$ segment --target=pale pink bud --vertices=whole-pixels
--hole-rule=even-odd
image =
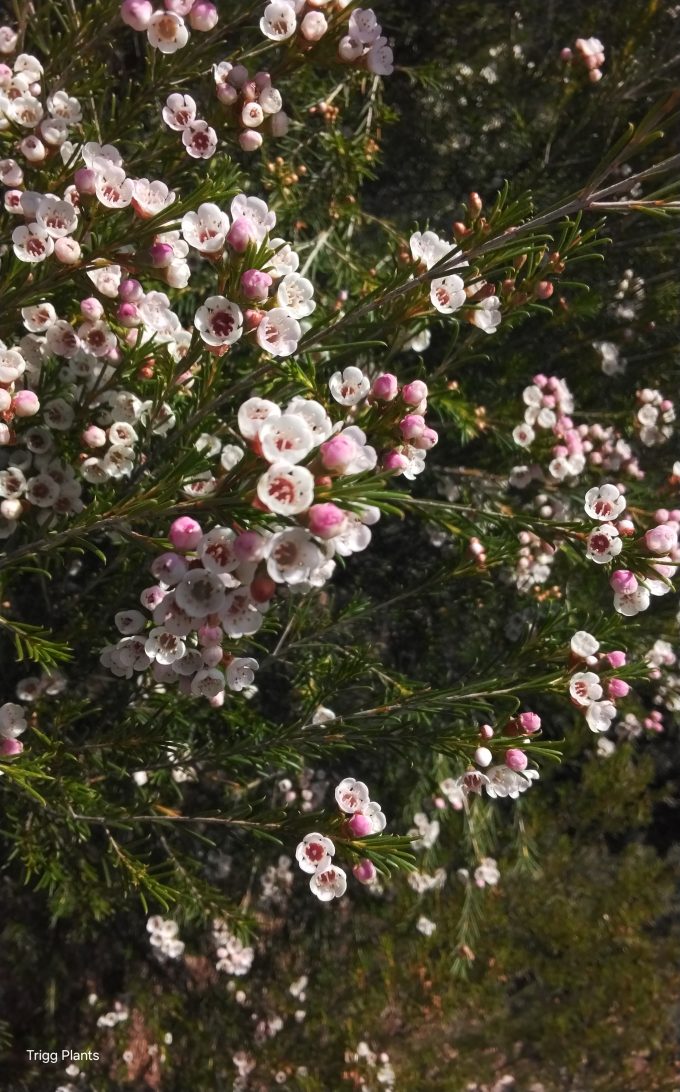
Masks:
[[[86,319],[90,321],[97,321],[103,317],[104,313],[104,308],[101,302],[94,296],[81,300],[80,307],[81,312]]]
[[[669,521],[670,515],[669,510],[662,508],[658,508],[654,514],[654,517],[657,521],[657,523],[665,523]]]
[[[79,262],[81,255],[81,249],[80,244],[76,240],[69,237],[63,237],[55,240],[54,249],[54,255],[57,260],[63,264],[68,265],[73,265]]]
[[[401,393],[403,401],[409,405],[419,405],[428,395],[428,389],[427,384],[420,380],[414,380],[403,387]]]
[[[245,531],[238,535],[234,542],[234,551],[239,559],[243,562],[251,562],[261,560],[264,554],[266,544],[261,535],[254,531]]]
[[[170,264],[174,257],[173,247],[170,244],[157,242],[151,245],[149,249],[149,257],[153,266],[157,268],[165,268]]]
[[[166,10],[170,11],[179,16],[184,17],[190,13],[194,4],[194,0],[164,0],[164,5]]]
[[[192,29],[201,32],[208,32],[216,26],[218,22],[218,11],[214,4],[204,0],[196,0],[189,14],[189,23]]]
[[[630,691],[630,687],[627,682],[619,678],[613,678],[607,683],[608,694],[609,698],[613,700],[626,697]]]
[[[229,83],[221,83],[217,85],[216,92],[218,100],[225,105],[233,105],[238,99],[238,90]]]
[[[474,761],[480,766],[484,768],[489,766],[493,759],[492,751],[485,747],[478,747],[474,753]]]
[[[249,269],[244,272],[241,278],[241,288],[244,295],[249,299],[260,301],[266,300],[268,296],[268,291],[273,282],[271,276],[264,271],[256,269]]]
[[[128,278],[121,281],[118,291],[119,298],[125,302],[138,303],[144,295],[144,291],[140,282],[132,278]]]
[[[662,524],[647,531],[644,537],[645,546],[651,553],[659,555],[664,555],[677,546],[678,542],[677,530],[667,524]]]
[[[33,391],[27,390],[21,390],[14,395],[12,406],[14,413],[19,417],[28,417],[33,416],[40,410],[40,403],[38,397]]]
[[[223,632],[220,626],[211,626],[206,624],[199,627],[198,632],[198,638],[200,646],[208,647],[213,646],[221,641],[223,636]]]
[[[357,454],[357,443],[350,437],[339,434],[334,436],[320,446],[320,454],[323,465],[328,469],[342,471],[350,464]]]
[[[262,134],[255,129],[247,129],[239,134],[239,144],[243,151],[248,152],[255,152],[262,146],[263,140]]]
[[[281,110],[270,116],[269,123],[272,136],[276,138],[282,137],[287,134],[289,127],[289,118],[285,111]]]
[[[341,533],[346,525],[347,517],[345,512],[333,503],[313,504],[308,511],[308,522],[311,533],[326,540],[330,539]]]
[[[424,418],[419,414],[409,414],[399,422],[399,427],[403,437],[407,440],[416,439],[422,435],[426,426]]]
[[[616,525],[621,536],[628,537],[635,533],[635,527],[632,521],[628,519],[620,519]]]
[[[572,50],[568,47],[564,47],[560,53],[560,57],[564,62],[568,62],[572,60],[573,56]]]
[[[214,645],[209,645],[203,649],[202,654],[203,661],[206,667],[212,668],[216,667],[221,663],[224,654],[221,645],[216,644]]]
[[[638,582],[634,574],[628,570],[618,570],[611,574],[609,582],[613,591],[618,594],[632,594],[638,589]]]
[[[153,13],[153,7],[150,0],[123,0],[120,11],[121,18],[125,24],[137,31],[144,31],[148,28],[151,17]]]
[[[89,448],[94,449],[105,446],[107,441],[107,436],[105,430],[95,425],[90,425],[85,429],[81,435],[81,439],[84,445]]]
[[[494,731],[491,725],[485,724],[480,727],[479,734],[482,739],[486,741],[490,740],[494,735]]]
[[[229,244],[237,253],[244,253],[250,242],[255,240],[253,223],[246,217],[238,217],[233,223],[226,237]]]
[[[359,813],[355,813],[347,823],[347,827],[355,837],[363,837],[372,833],[373,829],[373,825],[369,817]]]
[[[175,548],[183,551],[195,549],[201,539],[203,532],[200,524],[194,518],[187,516],[180,516],[171,523],[167,537]]]
[[[22,502],[17,498],[5,498],[0,503],[0,515],[9,520],[18,520],[22,512]]]
[[[437,431],[429,427],[425,427],[423,433],[415,439],[414,446],[420,450],[431,450],[437,443],[439,438]]]
[[[516,772],[522,772],[528,766],[528,760],[526,755],[521,749],[515,748],[511,748],[505,752],[505,763],[508,768]]]
[[[320,12],[308,12],[304,17],[300,25],[300,31],[302,35],[307,41],[316,42],[320,40],[326,33],[328,29],[328,24],[324,15]]]
[[[372,384],[371,393],[374,399],[387,402],[392,401],[396,396],[398,392],[398,381],[396,376],[390,373],[382,373],[376,377]]]
[[[376,869],[372,862],[367,859],[365,859],[353,867],[353,874],[356,880],[364,885],[368,885],[374,882],[377,874]]]
[[[74,183],[79,194],[86,194],[91,195],[95,193],[96,179],[96,172],[89,168],[80,168],[75,172],[74,179]]]
[[[131,303],[121,303],[118,307],[116,312],[118,321],[124,326],[131,328],[137,326],[141,321],[137,307]]]

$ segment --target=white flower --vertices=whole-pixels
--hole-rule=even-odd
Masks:
[[[477,328],[488,334],[493,334],[501,322],[500,300],[497,296],[493,295],[479,302],[471,313],[470,320]]]
[[[375,75],[384,76],[388,76],[392,74],[394,70],[393,61],[393,52],[385,37],[379,37],[371,46],[365,58],[367,70]]]
[[[570,643],[571,651],[578,657],[582,659],[587,659],[595,654],[599,649],[600,645],[596,638],[586,631],[577,631],[572,637]]]
[[[276,307],[266,312],[256,331],[256,340],[262,349],[278,357],[287,357],[295,352],[302,333],[300,325],[286,308]]]
[[[340,404],[346,406],[352,406],[357,404],[366,397],[370,389],[370,381],[358,367],[350,366],[339,372],[334,373],[329,381],[329,388],[334,399]]]
[[[303,419],[310,430],[314,440],[314,446],[317,446],[330,437],[333,430],[333,424],[324,407],[318,402],[314,400],[308,400],[301,397],[296,397],[291,400],[286,410],[286,414],[294,414]]]
[[[236,639],[251,635],[259,630],[263,622],[263,616],[258,609],[248,590],[244,588],[237,588],[225,594],[224,605],[220,614],[222,626],[227,635]]]
[[[521,424],[516,426],[512,434],[514,442],[519,446],[524,447],[529,447],[533,442],[535,438],[535,433],[533,428],[528,424]]]
[[[571,677],[569,688],[569,692],[572,699],[578,704],[583,706],[587,706],[601,698],[603,692],[598,675],[593,672],[577,672]]]
[[[475,882],[478,887],[491,886],[495,886],[498,882],[500,878],[500,872],[497,866],[496,860],[492,858],[483,858],[474,873]]]
[[[197,107],[195,100],[189,95],[173,93],[168,98],[162,112],[163,119],[170,128],[180,132],[196,119]]]
[[[345,813],[352,814],[359,812],[363,813],[370,803],[369,788],[362,782],[349,777],[342,780],[335,789],[335,799],[340,809]]]
[[[210,296],[195,314],[194,325],[200,334],[203,341],[212,346],[232,345],[241,337],[243,330],[243,316],[240,308],[223,296]]]
[[[312,504],[314,497],[314,478],[310,471],[305,468],[278,461],[258,480],[257,493],[260,500],[270,511],[283,515],[293,515],[307,510]]]
[[[57,314],[52,304],[48,302],[42,302],[42,303],[20,309],[26,329],[33,333],[44,333],[57,319]]]
[[[423,915],[420,915],[416,923],[416,929],[423,935],[427,937],[431,936],[435,932],[437,927],[435,922],[432,921]]]
[[[585,714],[585,719],[592,732],[606,732],[609,728],[616,715],[616,706],[610,701],[605,700],[603,701],[594,701],[588,707]]]
[[[175,588],[176,603],[191,616],[202,617],[219,611],[224,605],[224,585],[218,575],[214,574],[203,569],[191,569],[182,579]]]
[[[410,237],[410,247],[413,258],[425,265],[428,270],[440,262],[443,257],[447,255],[454,258],[454,245],[448,241],[441,238],[432,231],[427,231],[423,233],[417,232]],[[461,266],[467,266],[467,262],[460,261]]]
[[[334,843],[328,838],[318,833],[311,833],[306,835],[298,845],[295,852],[296,860],[303,871],[310,874],[319,870],[323,871],[329,866],[335,853]]]
[[[243,658],[235,657],[228,665],[226,675],[226,680],[228,688],[233,691],[241,691],[253,684],[254,680],[254,672],[258,669],[258,664],[256,660],[252,658]]]
[[[140,611],[134,610],[123,611],[117,612],[114,617],[114,622],[119,632],[125,635],[131,635],[139,633],[144,627],[146,620],[143,614]]]
[[[430,821],[425,813],[418,812],[414,816],[414,822],[415,826],[408,833],[412,840],[412,847],[415,849],[429,849],[435,844],[439,836],[440,830],[440,823],[436,820]]]
[[[37,263],[43,261],[53,253],[54,247],[54,240],[43,227],[37,223],[31,223],[27,225],[22,225],[14,229],[12,233],[12,240],[14,253],[19,260],[31,263]]]
[[[224,247],[227,233],[229,229],[229,218],[217,205],[210,203],[202,203],[195,212],[186,213],[181,222],[181,229],[183,237],[190,246],[205,254],[219,253]]]
[[[214,129],[201,119],[190,123],[182,131],[182,142],[191,158],[210,158],[214,153],[217,147],[217,135]]]
[[[265,9],[264,14],[260,21],[260,27],[262,34],[271,40],[279,42],[286,40],[294,34],[297,28],[297,22],[295,8],[285,0],[272,0]]]
[[[277,238],[269,239],[269,246],[275,252],[264,267],[266,270],[271,271],[274,277],[282,277],[289,273],[295,272],[299,266],[299,255],[284,240]]]
[[[191,694],[209,699],[214,698],[224,691],[225,685],[225,681],[222,672],[215,668],[200,670],[194,677],[191,683]]]
[[[274,534],[268,544],[267,573],[277,583],[285,583],[292,585],[303,583],[309,580],[311,575],[321,564],[323,559],[320,549],[313,540],[310,532],[305,528],[294,527]]]
[[[263,424],[259,432],[259,440],[263,456],[270,463],[280,462],[297,463],[306,457],[315,445],[315,441],[310,429],[302,417],[295,414],[284,414],[280,416],[272,417]]]
[[[217,527],[202,536],[196,551],[206,570],[215,573],[231,573],[239,566],[240,561],[233,548],[236,535],[232,529],[223,527]]]
[[[607,341],[598,341],[593,343],[593,347],[597,350],[601,358],[601,369],[604,374],[611,377],[624,372],[626,368],[625,363],[620,360],[620,353],[618,348],[614,343]]]
[[[19,351],[15,349],[3,349],[0,349],[0,384],[8,385],[16,381],[26,371],[26,363],[23,357]]]
[[[621,552],[623,544],[616,527],[609,523],[604,523],[599,527],[595,528],[588,537],[587,541],[586,556],[598,564],[604,564],[616,557]]]
[[[238,426],[242,436],[247,440],[252,440],[257,437],[265,421],[273,417],[278,417],[282,414],[280,407],[271,401],[257,397],[249,399],[240,406],[238,413]]]
[[[171,54],[184,47],[188,43],[189,32],[182,18],[176,14],[160,9],[151,16],[147,30],[147,35],[150,45],[165,54]]]
[[[455,810],[461,810],[464,806],[465,794],[459,781],[452,778],[448,778],[441,782],[439,786],[440,790]]]
[[[25,731],[27,727],[24,708],[14,703],[9,702],[0,706],[0,737],[7,739],[15,739]]]
[[[120,167],[103,158],[97,158],[94,162],[94,168],[96,172],[95,183],[95,193],[100,203],[106,207],[116,209],[127,207],[131,202],[134,191],[134,184],[132,180],[126,177],[125,171]]]
[[[163,665],[169,665],[182,658],[186,650],[186,646],[183,640],[161,627],[151,629],[144,645],[144,650],[147,656]]]
[[[620,516],[626,506],[626,501],[617,486],[610,484],[605,484],[599,487],[594,487],[586,492],[584,507],[587,515],[594,519],[602,521],[609,521]]]
[[[296,273],[290,273],[283,277],[278,287],[276,299],[279,306],[288,310],[291,315],[297,319],[303,318],[313,313],[316,307],[313,297],[315,289],[309,280]]]
[[[65,237],[76,229],[78,221],[76,210],[69,202],[60,200],[53,195],[47,195],[38,202],[35,216],[36,222],[50,235],[54,238]]]
[[[135,181],[132,202],[134,208],[142,218],[150,218],[158,214],[174,202],[175,198],[175,192],[169,190],[167,184],[161,181],[153,181],[143,178]]]
[[[320,901],[326,902],[343,895],[347,887],[347,881],[345,872],[337,866],[328,866],[327,868],[315,872],[310,879],[310,889]]]
[[[377,19],[375,13],[372,9],[362,9],[358,8],[351,13],[348,26],[348,30],[349,36],[363,45],[372,45],[380,36],[382,28]]]
[[[463,279],[454,274],[445,277],[433,280],[431,284],[430,297],[433,306],[440,312],[444,314],[452,314],[465,304],[466,296]]]
[[[650,602],[650,592],[647,588],[640,584],[635,591],[626,593],[615,593],[614,598],[614,607],[617,612],[624,616],[631,617],[648,609]]]

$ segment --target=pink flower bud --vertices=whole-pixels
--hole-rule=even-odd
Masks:
[[[221,641],[223,637],[223,632],[220,626],[213,626],[206,624],[199,626],[198,633],[199,644],[203,647],[209,647],[213,646]]]
[[[369,817],[359,813],[355,813],[347,823],[347,827],[355,837],[364,837],[372,833],[373,826]]]
[[[94,296],[81,300],[80,307],[81,312],[86,319],[90,321],[97,321],[103,317],[104,313],[104,308],[101,302]]]
[[[635,527],[632,521],[628,519],[621,519],[616,524],[621,536],[627,537],[632,536],[635,532]]]
[[[376,869],[372,862],[367,859],[365,859],[353,867],[353,874],[356,880],[365,885],[369,885],[375,881],[377,874]]]
[[[247,129],[239,134],[239,144],[243,151],[250,153],[256,151],[262,146],[263,142],[262,134],[255,129]]]
[[[202,654],[204,665],[209,668],[217,667],[222,661],[224,655],[223,650],[220,644],[215,644],[204,647]]]
[[[153,7],[150,0],[123,0],[120,10],[120,16],[124,23],[136,31],[144,31],[148,28],[151,17],[153,13]]]
[[[259,301],[263,301],[267,299],[269,289],[273,283],[272,278],[267,272],[256,269],[249,269],[242,274],[241,281],[241,288],[245,296],[249,299]]]
[[[124,326],[131,328],[138,326],[141,320],[137,307],[131,303],[121,303],[118,307],[116,312],[118,321]]]
[[[33,416],[40,410],[40,403],[36,394],[30,390],[20,390],[14,396],[12,406],[14,413],[19,417],[28,417]]]
[[[0,739],[0,757],[15,757],[22,753],[24,748],[22,742],[14,737],[10,739]]]
[[[172,12],[177,15],[183,17],[189,14],[194,4],[194,0],[164,0],[164,5],[167,10]]]
[[[170,264],[174,257],[173,247],[170,244],[157,242],[151,245],[149,249],[149,257],[153,266],[157,268],[165,268]]]
[[[321,444],[320,449],[321,461],[327,469],[343,472],[356,456],[358,450],[356,442],[350,437],[342,434],[338,434]]]
[[[307,41],[316,42],[320,40],[326,33],[328,29],[328,23],[324,15],[320,12],[308,12],[304,17],[300,25],[300,31],[302,35]]]
[[[632,594],[638,589],[638,582],[634,574],[628,570],[617,570],[611,575],[609,583],[614,592],[618,594]]]
[[[84,194],[91,195],[95,193],[96,175],[94,170],[87,168],[80,168],[75,172],[74,179],[74,183],[79,194]]]
[[[528,766],[528,760],[526,755],[521,749],[515,748],[511,748],[505,752],[505,763],[508,768],[516,772],[522,772]]]
[[[189,23],[192,29],[201,32],[208,32],[216,27],[218,20],[218,11],[214,4],[204,0],[196,0],[189,14]]]
[[[372,385],[371,392],[374,399],[387,402],[392,401],[396,396],[398,392],[398,382],[397,377],[390,373],[382,373],[376,377]]]
[[[225,105],[233,105],[238,99],[238,90],[229,83],[221,83],[217,85],[216,92],[218,100]]]
[[[387,453],[383,458],[382,462],[385,469],[397,472],[402,472],[409,464],[407,457],[400,452],[394,450]]]
[[[265,312],[257,309],[249,308],[244,311],[244,324],[247,331],[251,331],[257,328],[265,317]]]
[[[124,302],[137,303],[141,300],[144,295],[144,290],[141,284],[137,279],[129,278],[121,281],[118,291],[119,298]]]
[[[658,508],[654,514],[654,517],[657,521],[657,523],[665,523],[669,521],[670,515],[669,510],[662,508]]]
[[[609,698],[615,701],[617,699],[626,697],[630,691],[630,687],[628,683],[619,678],[614,678],[608,681],[607,688]]]
[[[541,718],[535,712],[523,712],[518,716],[517,720],[524,734],[531,734],[540,730],[541,726]]]
[[[415,447],[420,450],[431,450],[437,443],[439,438],[436,430],[426,427],[421,436],[417,437],[414,443]]]
[[[645,533],[644,540],[645,546],[652,553],[658,555],[664,555],[677,546],[678,542],[677,530],[667,524],[661,524],[656,527],[652,528]]]
[[[428,389],[427,384],[420,380],[414,380],[403,387],[401,393],[402,398],[405,403],[409,405],[419,405],[428,395]]]
[[[615,650],[606,654],[605,658],[609,663],[612,668],[617,669],[623,666],[627,663],[627,655],[622,651]]]
[[[416,439],[422,435],[426,426],[424,418],[419,414],[409,414],[400,421],[399,427],[404,439],[409,440]]]
[[[22,511],[22,505],[21,500],[13,498],[5,498],[0,503],[0,515],[9,520],[17,520],[20,518]]]
[[[55,240],[54,249],[54,257],[61,263],[67,265],[74,265],[79,262],[81,255],[81,248],[79,243],[75,239],[68,237],[63,237]]]
[[[491,725],[485,724],[480,727],[479,734],[480,738],[486,741],[490,740],[494,735],[494,731]]]
[[[3,387],[0,387],[0,413],[3,413],[10,408],[12,401],[12,396],[9,390]]]
[[[341,533],[346,526],[347,516],[345,512],[333,503],[313,504],[308,511],[308,522],[311,533],[325,540],[331,539]]]
[[[81,439],[84,445],[89,448],[94,449],[105,446],[107,441],[107,436],[105,431],[101,428],[95,425],[90,425],[85,429],[81,435]]]
[[[234,221],[226,238],[232,249],[239,253],[244,253],[250,242],[255,240],[254,227],[251,221],[246,217],[238,217]]]
[[[202,536],[203,532],[199,523],[191,517],[187,516],[180,516],[172,522],[169,529],[168,536],[170,541],[175,548],[183,551],[194,550],[197,546]]]

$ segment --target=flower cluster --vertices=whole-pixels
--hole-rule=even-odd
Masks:
[[[344,894],[347,887],[347,879],[345,871],[332,863],[336,847],[330,838],[315,831],[305,836],[296,848],[296,859],[302,871],[311,874],[310,889],[321,901],[329,901]],[[335,799],[342,813],[352,817],[345,821],[344,828],[349,837],[356,839],[383,832],[386,824],[386,819],[378,803],[370,800],[369,790],[365,784],[352,778],[345,778],[335,789]],[[353,874],[361,884],[372,884],[376,878],[376,867],[365,858],[353,867]]]
[[[16,150],[30,166],[41,163],[50,157],[66,140],[72,127],[80,122],[82,115],[80,103],[63,89],[54,91],[48,95],[43,106],[41,81],[43,74],[42,64],[35,56],[21,53],[15,58],[12,67],[4,63],[0,64],[0,129],[8,138],[16,137]],[[12,158],[0,161],[0,176],[5,186],[18,187],[23,183],[23,170]],[[16,45],[16,35],[9,31],[10,37],[4,36],[5,47],[2,53],[12,53]],[[10,28],[2,28],[4,33]]]
[[[429,287],[430,305],[441,314],[450,315],[466,307],[465,317],[468,322],[487,334],[494,334],[501,321],[501,305],[493,286],[478,280],[466,285],[460,275],[454,272],[431,279]],[[430,270],[446,258],[456,269],[463,270],[469,265],[458,248],[432,231],[414,232],[409,241],[412,259],[421,269]]]
[[[610,584],[614,592],[614,608],[622,615],[633,616],[647,609],[650,603],[650,596],[663,596],[672,590],[671,581],[676,572],[680,556],[678,533],[680,529],[680,510],[659,509],[656,514],[658,523],[635,541],[635,527],[631,519],[623,518],[626,502],[621,485],[605,484],[588,490],[585,499],[585,512],[599,523],[586,538],[586,556],[598,564],[606,564],[623,554],[625,538],[631,540],[626,549],[626,557],[632,568],[615,570],[611,575]]]
[[[225,61],[214,66],[213,71],[217,98],[228,110],[229,124],[238,130],[239,144],[243,151],[254,152],[262,146],[264,131],[275,137],[283,137],[288,130],[289,118],[282,108],[283,102],[281,92],[273,86],[270,74],[265,71],[258,71],[252,78],[246,66]]]
[[[448,779],[440,786],[455,808],[459,800],[459,793],[466,797],[472,794],[480,795],[484,789],[490,798],[507,798],[516,799],[530,787],[539,776],[538,770],[529,767],[527,754],[520,747],[511,747],[505,750],[504,765],[493,765],[494,753],[484,744],[493,739],[495,732],[489,724],[481,725],[479,733],[482,744],[476,748],[473,758],[477,768],[470,768],[456,779]],[[529,737],[541,729],[541,718],[533,712],[524,712],[511,720],[504,728],[504,737],[523,736],[525,745],[529,743]]]
[[[147,930],[149,934],[149,942],[160,958],[177,959],[183,955],[186,946],[179,938],[179,929],[177,923],[155,914],[147,920]]]
[[[27,727],[25,711],[22,706],[9,702],[0,706],[0,758],[7,758],[17,756],[23,752],[23,744],[18,737],[23,734]]]
[[[624,652],[617,650],[606,653],[599,653],[600,645],[596,638],[585,631],[578,631],[572,638],[570,644],[572,664],[576,669],[570,677],[569,694],[572,702],[583,714],[590,730],[597,733],[606,732],[617,714],[615,701],[626,697],[630,691],[630,685],[617,676],[606,680],[606,695],[599,672],[615,670],[626,665],[627,658]]]
[[[217,135],[214,129],[204,120],[197,116],[197,106],[195,101],[190,95],[174,92],[168,97],[162,111],[162,117],[168,127],[182,134],[182,142],[189,156],[196,159],[208,159],[214,154],[217,148]]]
[[[561,52],[561,59],[567,62],[573,61],[587,70],[589,80],[594,83],[599,82],[603,74],[601,70],[605,60],[605,48],[603,44],[598,38],[592,37],[586,39],[582,38],[576,39],[573,50],[566,46]]]
[[[190,36],[190,30],[206,33],[214,29],[218,22],[218,12],[216,6],[208,0],[164,0],[164,7],[155,10],[150,0],[123,0],[120,10],[120,17],[126,25],[137,31],[146,33],[149,45],[164,54],[172,54],[186,46]]]
[[[242,976],[248,973],[252,965],[255,953],[252,947],[244,945],[242,941],[231,932],[226,922],[221,919],[215,919],[212,924],[212,938],[217,957],[216,970],[231,975]]]
[[[351,14],[346,34],[340,41],[338,47],[338,55],[343,62],[365,67],[373,75],[388,76],[394,72],[393,52],[382,32],[382,28],[373,10],[357,8]]]
[[[639,407],[636,412],[636,425],[638,429],[641,442],[648,447],[656,446],[665,443],[673,435],[673,423],[675,419],[674,403],[669,399],[663,397],[660,391],[647,388],[638,391],[636,396]]]

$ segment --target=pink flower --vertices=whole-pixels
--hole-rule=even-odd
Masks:
[[[518,721],[523,733],[530,734],[537,732],[541,727],[541,719],[536,713],[530,712],[524,712],[519,715]]]
[[[189,155],[194,158],[210,158],[214,153],[217,147],[217,133],[204,120],[193,121],[182,130],[182,141]]]
[[[229,227],[229,220],[226,214],[213,203],[202,203],[195,212],[186,213],[183,217],[181,223],[181,230],[184,240],[192,247],[204,254],[219,254],[224,247]]]
[[[162,111],[163,120],[172,130],[182,131],[189,125],[196,120],[197,112],[197,106],[195,100],[189,95],[177,93],[172,93],[167,99]]]
[[[206,0],[196,0],[191,9],[189,16],[189,22],[192,29],[201,32],[208,32],[216,26],[219,18],[217,9],[214,4]]]
[[[619,517],[626,507],[626,499],[617,487],[611,484],[605,485],[588,490],[585,497],[585,511],[591,518],[604,521],[610,521]]]
[[[184,551],[194,550],[198,544],[203,534],[200,524],[195,520],[188,516],[182,516],[174,520],[169,529],[169,538],[175,548]]]
[[[311,833],[306,835],[298,845],[295,854],[300,868],[306,873],[314,873],[318,870],[323,871],[328,868],[335,853],[335,846],[330,839],[318,833]]]
[[[346,874],[342,869],[336,866],[330,866],[322,870],[316,871],[310,880],[310,889],[320,900],[325,902],[341,896],[345,893],[347,885]]]
[[[627,659],[626,654],[622,651],[613,651],[606,654],[606,658],[612,668],[616,669],[626,665]]]
[[[678,545],[678,537],[677,530],[668,524],[661,524],[645,532],[644,540],[645,546],[652,553],[658,555],[666,555]]]
[[[347,823],[347,827],[352,834],[358,838],[367,836],[374,832],[374,826],[370,817],[357,811]]]
[[[282,462],[277,462],[260,478],[257,487],[257,497],[270,511],[283,515],[293,515],[307,510],[312,505],[314,494],[314,479],[310,471],[303,467]]]
[[[333,436],[320,446],[320,452],[322,463],[328,469],[344,472],[357,456],[358,452],[358,445],[351,437],[341,433]]]
[[[347,517],[345,512],[333,503],[314,504],[308,511],[309,528],[313,535],[323,539],[331,539],[344,531],[347,521]]]
[[[383,373],[374,379],[371,389],[371,394],[374,399],[381,401],[390,402],[396,397],[399,389],[397,377],[390,373]]]
[[[618,594],[626,594],[633,593],[637,590],[638,582],[634,574],[628,570],[617,570],[611,575],[609,583],[614,592]]]

